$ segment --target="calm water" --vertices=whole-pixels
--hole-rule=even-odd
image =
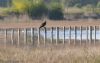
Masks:
[[[87,39],[87,34],[86,30],[82,30],[82,39]],[[64,38],[64,31],[61,31],[60,29],[59,34],[59,38],[62,39]],[[73,29],[71,32],[71,39],[75,39],[75,31]],[[81,39],[81,31],[79,30],[77,30],[77,39]],[[65,30],[65,38],[68,39],[69,39],[69,30]],[[96,39],[100,39],[100,30],[98,30],[97,32],[96,30]],[[47,38],[51,38],[51,31],[47,31]],[[53,38],[56,39],[56,35],[57,31],[55,29],[53,32]],[[93,29],[92,31],[92,39],[94,39],[95,37],[95,33]],[[41,31],[40,35],[41,34],[43,37],[44,35],[44,31]],[[88,29],[88,40],[90,37],[90,33]],[[35,32],[36,34],[38,33],[36,32]]]
[[[87,39],[87,35],[86,30],[82,30],[82,39]],[[64,31],[62,30],[60,30],[59,33],[59,38],[62,39],[64,38]],[[69,39],[69,30],[65,30],[65,35],[65,39]],[[99,39],[100,41],[100,30],[97,30],[96,32],[96,39]],[[75,39],[75,31],[73,30],[71,30],[71,39]],[[77,30],[77,39],[81,39],[80,35],[81,37],[81,31],[79,30]],[[49,38],[50,40],[51,36],[51,31],[49,29],[47,32],[47,38]],[[56,35],[57,31],[55,30],[53,30],[53,38],[56,39]],[[94,30],[92,30],[92,39],[94,39],[95,37]],[[40,35],[43,36],[44,36],[44,32],[45,31],[41,30]],[[31,31],[29,29],[28,31],[28,35],[31,35]],[[90,34],[88,29],[88,40],[90,38]],[[35,31],[35,35],[38,35],[38,31],[35,30],[34,33]],[[0,35],[1,34],[5,32],[3,31],[4,32],[0,31]],[[9,30],[8,33],[11,33]],[[23,30],[22,33],[24,32]],[[17,31],[16,30],[16,32],[17,32]]]

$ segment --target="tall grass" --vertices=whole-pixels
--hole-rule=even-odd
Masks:
[[[3,63],[8,63],[8,62],[12,63],[10,62],[17,63],[15,62],[20,63],[100,63],[100,47],[52,47],[42,48],[44,47],[36,48],[22,48],[10,47],[6,48],[0,47],[0,63],[2,62]]]

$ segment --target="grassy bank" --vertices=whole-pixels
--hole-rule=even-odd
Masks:
[[[46,48],[30,48],[32,49],[28,48],[21,48],[11,47],[3,48],[5,47],[0,47],[0,63],[100,63],[100,47],[56,47],[48,48],[50,47]]]

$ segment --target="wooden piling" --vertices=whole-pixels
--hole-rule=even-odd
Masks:
[[[77,34],[77,29],[75,25],[74,30],[75,34],[74,45],[76,44]]]
[[[47,33],[46,27],[44,27],[44,45],[46,45]]]
[[[86,45],[88,42],[88,25],[86,28]]]
[[[4,44],[6,48],[7,40],[7,29],[5,29],[5,35]]]
[[[31,28],[31,41],[34,46],[34,28]]]
[[[71,43],[71,25],[69,28],[69,46]]]
[[[40,44],[40,28],[38,28],[38,47]]]
[[[80,45],[82,45],[82,26],[80,26]]]
[[[14,29],[11,29],[11,43],[13,46],[14,42]]]
[[[96,43],[96,26],[94,26],[94,46]]]
[[[51,45],[53,42],[53,26],[51,29]]]
[[[24,43],[26,46],[27,40],[27,29],[25,27],[24,32]]]
[[[59,37],[59,27],[56,27],[56,45],[58,45]]]
[[[95,25],[93,26],[86,26],[85,28],[86,34],[86,38],[85,42],[90,44],[88,45],[91,45],[92,41],[95,46],[96,42],[96,38],[97,39],[96,35],[97,31],[96,33],[97,29],[95,28],[98,26]],[[68,40],[69,46],[71,44],[71,40],[72,38],[71,37],[72,27],[75,29],[74,30],[75,34],[74,38],[75,38],[73,43],[75,46],[77,39],[77,32],[78,28],[77,27],[79,26],[74,26],[75,27],[72,26],[73,27],[70,26],[68,28],[69,33],[68,31],[69,35],[69,39]],[[59,39],[60,41],[59,34],[60,28],[58,27],[56,27],[56,35],[55,44],[58,45]],[[43,28],[44,32],[44,43],[43,41],[44,45],[46,45],[47,37],[47,28],[45,27]],[[12,46],[14,43],[14,28],[10,30],[12,31],[10,32],[11,34],[10,38]],[[83,42],[82,35],[82,31],[83,33],[82,28],[82,26],[80,26],[79,27],[80,33],[80,37],[79,41],[80,43],[78,44],[82,45],[82,40]],[[4,29],[4,40],[3,38],[4,42],[4,45],[8,44],[7,43],[7,29]],[[63,32],[64,36],[63,34],[63,39],[62,43],[65,44],[66,39],[66,35],[65,32],[66,34],[66,29],[64,25],[63,30],[64,34]],[[18,38],[17,36],[18,40],[17,44],[19,47],[20,43],[20,28],[17,28],[17,32]],[[31,30],[31,41],[34,45],[34,28],[30,28]],[[26,45],[27,41],[27,30],[28,29],[24,28],[24,42]],[[37,29],[38,33],[38,45],[40,45],[40,38],[41,40],[40,33],[40,28]],[[51,38],[51,43],[53,43],[54,36],[53,35],[53,28],[52,26],[51,30],[50,34],[51,32],[51,37],[50,40]],[[92,31],[95,31],[94,32],[94,39],[92,39]],[[84,31],[84,28],[83,29]],[[93,30],[92,29],[93,27]]]
[[[92,41],[92,26],[89,26],[90,37],[89,44],[90,45]]]
[[[31,35],[31,41],[33,44],[34,46],[34,33],[35,29],[33,28],[31,28],[31,33],[32,37]]]
[[[65,44],[65,27],[63,27],[64,36],[63,39],[63,44]]]
[[[20,29],[18,27],[18,41],[17,45],[19,46],[20,40]]]

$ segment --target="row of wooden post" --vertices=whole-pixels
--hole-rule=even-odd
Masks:
[[[86,39],[86,43],[88,43],[91,44],[92,41],[92,26],[87,27],[85,29],[87,34],[86,36],[87,39]],[[59,39],[59,32],[60,30],[59,30],[60,28],[59,27],[56,27],[56,42],[55,42],[57,46],[59,40],[61,40]],[[31,28],[31,42],[34,44],[34,41],[36,41],[34,40],[34,35],[35,35],[34,32],[35,30],[34,30],[35,28]],[[43,29],[44,29],[44,45],[46,45],[46,41],[47,41],[47,28],[45,27]],[[68,27],[69,32],[68,33],[69,33],[69,38],[67,42],[70,44],[71,44],[71,41],[72,39],[71,39],[71,31],[73,27],[70,26],[70,27]],[[65,39],[66,36],[65,33],[66,33],[66,27],[63,27],[63,32],[64,32],[64,35],[63,35],[63,41],[62,41],[62,44],[65,44],[66,41],[66,38]],[[27,29],[26,28],[24,29],[24,44],[27,44]],[[74,31],[75,31],[75,39],[74,39],[74,46],[76,44],[76,41],[77,41],[77,27],[76,26],[74,27]],[[11,29],[11,43],[13,44],[14,43],[14,29]],[[54,31],[54,28],[53,27],[51,27],[51,43],[53,43],[53,40],[54,40],[53,31]],[[40,45],[40,43],[41,41],[40,41],[40,32],[41,32],[41,29],[40,28],[37,29],[38,30],[38,45]],[[80,46],[82,44],[82,31],[83,29],[82,29],[82,26],[80,26],[80,32],[81,34],[80,34]],[[17,29],[18,30],[18,42],[17,43],[18,45],[20,45],[20,29]],[[94,38],[94,45],[96,41],[96,26],[93,27],[94,28],[94,33],[95,33],[95,35],[94,36],[95,38]],[[5,41],[4,42],[5,44],[7,43],[7,29],[5,29]],[[88,35],[90,35],[90,38],[88,38],[89,36]],[[88,30],[90,31],[88,32]],[[79,29],[78,29],[79,30]],[[89,34],[90,33],[90,34]]]

